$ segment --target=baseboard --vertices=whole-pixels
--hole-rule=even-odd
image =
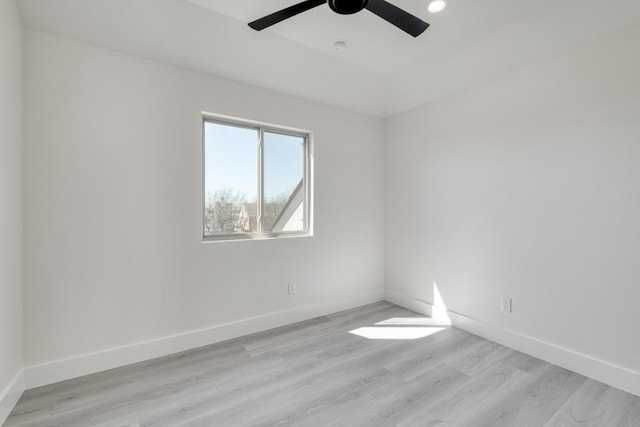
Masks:
[[[25,389],[23,370],[20,370],[0,393],[0,427],[4,423],[15,406]]]
[[[180,352],[293,323],[384,300],[384,294],[382,290],[367,292],[352,296],[294,308],[201,329],[124,346],[27,367],[24,371],[25,387],[30,389],[94,373]]]
[[[390,289],[385,289],[384,295],[386,301],[390,302],[397,305],[408,309],[420,314],[422,314],[428,317],[432,317],[433,309],[433,304],[415,298],[409,297],[400,292]]]
[[[470,317],[461,313],[450,310],[448,312],[452,326],[522,352],[622,390],[640,397],[640,372],[635,371],[552,343],[506,328]],[[430,303],[413,298],[393,290],[385,290],[385,297],[388,301],[425,315],[431,311]]]

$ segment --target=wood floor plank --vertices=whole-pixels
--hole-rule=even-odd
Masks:
[[[243,390],[239,393],[227,394],[219,400],[215,410],[211,410],[207,407],[208,397],[198,396],[187,401],[189,407],[174,408],[170,413],[143,414],[144,425],[170,425],[183,422],[187,419],[206,419],[213,423],[226,423],[240,412],[245,414],[245,421],[251,425],[255,423],[241,406],[248,402],[268,402],[268,407],[283,412],[291,410],[290,402],[299,403],[300,397],[304,396],[305,401],[328,393],[336,387],[344,386],[372,375],[387,361],[395,356],[394,352],[365,348],[361,353],[345,357],[308,361],[284,375],[279,380],[263,383],[258,378],[250,390]],[[285,365],[289,366],[291,361],[285,360]]]
[[[147,379],[158,382],[161,378],[167,380],[167,374],[175,369],[188,372],[200,372],[203,364],[209,364],[215,359],[215,369],[224,369],[225,365],[230,361],[237,365],[241,358],[248,356],[240,345],[215,344],[215,345],[131,365],[55,384],[26,391],[14,410],[15,414],[29,413],[42,407],[43,403],[50,406],[55,406],[61,403],[70,406],[77,404],[81,406],[88,406],[87,399],[102,399],[106,393],[121,394],[121,388],[133,385],[133,390],[140,390],[139,382]],[[184,372],[175,372],[178,379],[184,379]]]
[[[254,349],[249,349],[252,355],[259,354],[263,352],[276,351],[284,356],[297,354],[300,355],[304,353],[314,354],[320,346],[324,346],[324,350],[328,351],[333,348],[342,346],[345,341],[352,342],[356,340],[350,333],[336,334],[336,329],[347,332],[356,329],[363,324],[373,324],[376,320],[382,318],[386,319],[400,313],[406,314],[406,311],[396,306],[385,304],[384,306],[376,305],[376,310],[367,310],[366,312],[354,311],[356,317],[352,319],[340,317],[336,320],[332,320],[330,325],[323,325],[311,330],[306,330],[297,337],[286,342],[282,342],[280,345],[271,347],[264,347],[258,350]]]
[[[497,362],[506,358],[511,355],[514,351],[510,349],[489,341],[481,340],[467,350],[447,357],[447,364],[453,368],[472,376],[477,374],[485,370]]]
[[[398,426],[414,426],[418,425],[435,426],[452,426],[467,425],[473,422],[478,413],[484,412],[509,395],[516,386],[524,381],[528,374],[502,362],[498,362],[481,374],[473,378],[458,389],[439,397],[421,410],[399,423]]]
[[[629,394],[591,379],[587,379],[568,401],[556,413],[544,426],[548,427],[573,426],[595,427],[608,426],[621,426],[627,416],[627,412],[631,406],[640,406],[640,398]],[[635,420],[636,425],[640,425],[640,420]]]
[[[511,393],[487,411],[474,418],[468,427],[507,427],[511,426],[534,427],[543,426],[572,396],[581,385],[585,382],[586,378],[577,374],[553,365],[545,364],[538,366],[537,370],[531,372],[530,378],[519,387],[515,388]]]
[[[448,328],[447,330],[432,336],[433,345],[425,346],[417,345],[413,347],[408,351],[401,355],[394,361],[386,366],[386,368],[399,375],[404,379],[408,381],[417,377],[439,365],[446,362],[453,354],[467,354],[475,349],[476,345],[484,340],[474,335],[467,334],[454,328]]]
[[[140,414],[135,414],[133,415],[128,415],[118,418],[112,418],[105,420],[101,419],[101,417],[93,417],[91,421],[92,423],[92,427],[140,427]]]
[[[400,335],[388,333],[405,328],[424,327],[422,316],[386,302],[381,302],[204,347],[27,391],[17,404],[3,427],[129,427],[294,426],[298,427],[417,426],[495,427],[506,426],[565,426],[640,427],[640,398],[631,395],[455,328],[445,328],[424,338],[400,339]],[[356,334],[362,328],[385,333],[389,339],[372,339]]]
[[[517,351],[513,350],[510,354],[503,359],[504,362],[521,370],[530,373],[532,373],[544,367],[550,365],[542,360],[536,358]]]
[[[625,414],[619,423],[621,427],[640,427],[640,400],[632,398],[626,410],[624,410]]]
[[[352,407],[346,407],[344,411],[346,419],[351,423],[347,425],[378,426],[388,426],[395,425],[411,416],[439,398],[455,389],[459,389],[462,385],[469,381],[471,377],[444,364],[436,367],[409,382],[403,381],[396,385],[391,389],[382,389],[368,396],[364,396],[357,402],[355,407],[367,408],[367,411],[354,411]]]

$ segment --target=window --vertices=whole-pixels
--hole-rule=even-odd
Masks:
[[[308,235],[310,230],[310,136],[308,132],[287,129],[220,117],[205,116],[203,122],[204,148],[204,222],[203,235],[205,240],[230,239]]]

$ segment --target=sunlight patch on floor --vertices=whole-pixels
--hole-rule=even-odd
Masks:
[[[377,326],[426,326],[430,327],[439,326],[448,326],[448,323],[445,323],[436,319],[425,317],[405,317],[401,318],[391,318],[374,324]]]
[[[427,337],[446,329],[445,327],[431,327],[409,326],[385,326],[381,327],[377,326],[371,327],[363,327],[350,331],[351,334],[357,335],[368,339],[385,340],[413,340]]]
[[[451,324],[446,305],[436,283],[433,283],[433,304],[428,303],[431,307],[431,317],[419,316],[421,317],[398,317],[390,318],[373,324],[373,326],[363,327],[348,332],[368,339],[383,340],[413,340],[427,337],[447,329]]]

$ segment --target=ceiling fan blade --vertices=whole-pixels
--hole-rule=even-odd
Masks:
[[[326,3],[328,0],[307,0],[271,14],[247,24],[255,30],[260,31],[282,21],[301,13]]]
[[[423,33],[429,26],[429,24],[409,13],[384,0],[369,0],[366,9],[399,28],[414,37],[416,37]]]

